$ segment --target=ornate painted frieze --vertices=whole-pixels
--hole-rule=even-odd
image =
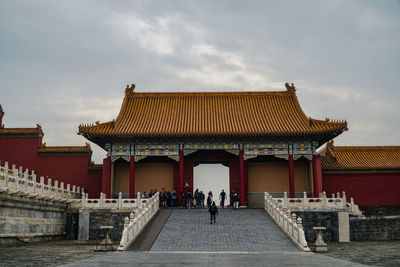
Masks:
[[[312,144],[312,154],[316,154],[316,150],[319,146],[319,143],[317,141],[313,141]]]
[[[129,144],[112,144],[111,157],[112,161],[114,161],[120,158],[121,158],[127,161],[130,161],[131,149],[131,145]]]
[[[313,150],[311,142],[293,142],[293,154],[296,155],[311,155]]]
[[[107,153],[107,156],[111,156],[111,144],[107,143],[105,145],[105,149]]]
[[[299,142],[295,141],[297,142],[293,142],[293,159],[296,160],[303,156],[304,157],[310,160],[312,159],[313,149],[312,143],[310,142]]]
[[[139,144],[135,146],[135,156],[166,156],[179,157],[179,145],[177,144],[150,144],[142,145],[144,144]]]
[[[259,143],[248,143],[244,144],[232,143],[203,143],[173,144],[106,144],[105,147],[108,156],[111,156],[112,160],[114,161],[120,158],[130,161],[130,156],[135,156],[135,162],[149,156],[166,156],[179,162],[179,149],[183,149],[184,155],[187,155],[198,150],[224,150],[239,156],[239,149],[243,149],[245,160],[250,159],[258,156],[269,155],[284,159],[288,159],[288,155],[292,155],[295,160],[303,156],[310,160],[318,145],[318,142],[302,141],[296,141],[292,142],[281,142]]]
[[[276,142],[272,143],[262,143],[244,144],[244,156],[251,157],[249,156],[270,155],[288,155],[288,143],[281,142]]]
[[[195,143],[197,144],[184,144],[183,148],[186,150],[228,150],[239,149],[239,144],[231,143],[227,143],[205,144],[201,144]]]

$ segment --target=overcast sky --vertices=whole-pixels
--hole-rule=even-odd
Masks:
[[[45,132],[44,142],[50,145],[84,145],[86,139],[76,134],[80,123],[111,120],[117,117],[122,101],[126,84],[135,83],[137,92],[166,91],[202,91],[285,90],[284,82],[294,82],[301,106],[307,115],[319,119],[330,118],[348,120],[349,130],[334,140],[336,145],[400,145],[399,101],[400,93],[400,1],[390,1],[225,1],[34,1],[0,0],[0,103],[6,112],[3,122],[6,127],[33,127],[40,122]],[[92,143],[95,162],[100,162],[105,153]]]

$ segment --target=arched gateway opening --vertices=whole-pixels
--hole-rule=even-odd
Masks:
[[[218,206],[219,204],[219,195],[223,189],[227,195],[226,194],[227,198],[225,202],[226,206],[230,204],[229,199],[230,186],[229,171],[229,167],[227,167],[222,164],[200,164],[194,167],[194,174],[193,189],[196,190],[203,191],[206,197],[210,190],[213,194],[213,202],[214,200]]]

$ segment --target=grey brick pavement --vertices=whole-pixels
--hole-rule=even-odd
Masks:
[[[263,209],[243,209],[236,211],[229,209],[219,209],[219,213],[216,224],[209,224],[209,212],[205,209],[174,209],[167,222],[154,243],[151,249],[152,252],[175,251],[209,251],[207,252],[222,251],[259,252],[299,252],[297,248],[283,232],[278,227]]]
[[[112,266],[163,266],[167,267],[184,266],[189,266],[193,267],[202,266],[227,266],[231,267],[256,266],[307,266],[305,267],[316,266],[332,267],[343,266],[364,266],[364,265],[333,258],[318,254],[303,252],[287,252],[255,253],[244,253],[240,252],[236,253],[223,252],[219,253],[206,253],[192,252],[184,253],[140,252],[136,252],[131,251],[127,252],[113,252],[72,263],[64,266],[75,267],[79,267],[83,266],[87,267]]]

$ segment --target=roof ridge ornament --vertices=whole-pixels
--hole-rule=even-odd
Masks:
[[[334,159],[336,160],[336,155],[334,151],[334,141],[333,139],[331,140],[327,143],[327,152],[329,152],[333,158]]]
[[[285,86],[288,92],[293,94],[293,92],[294,94],[296,90],[294,84],[295,83],[291,83],[291,86],[289,83],[285,83]]]
[[[131,84],[130,87],[128,84],[125,89],[125,93],[126,95],[130,95],[133,94],[135,88],[135,84]]]

